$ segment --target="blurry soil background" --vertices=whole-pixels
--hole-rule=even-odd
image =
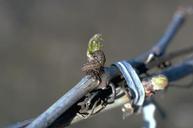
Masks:
[[[45,110],[68,90],[74,86],[79,81],[83,75],[80,71],[80,67],[86,60],[86,54],[87,43],[90,37],[96,33],[102,33],[105,41],[104,48],[107,58],[107,65],[119,60],[132,58],[149,49],[161,36],[172,17],[176,9],[180,5],[193,5],[192,0],[172,0],[168,1],[158,0],[145,0],[141,1],[131,0],[105,0],[64,0],[41,0],[0,0],[0,127],[16,122],[35,117]],[[193,88],[189,89],[184,89],[170,88],[166,93],[158,96],[157,99],[167,113],[167,117],[164,121],[157,114],[158,124],[158,128],[193,128]],[[70,128],[115,128],[119,127],[126,128],[130,127],[135,128],[140,128],[142,125],[142,115],[132,116],[122,121],[122,115],[119,107],[117,109],[100,115],[88,120],[70,126]],[[178,49],[189,46],[193,44],[193,15],[192,15],[173,41],[170,50]]]

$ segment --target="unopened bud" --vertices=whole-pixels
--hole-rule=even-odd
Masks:
[[[151,82],[153,86],[153,90],[161,90],[165,89],[168,85],[168,80],[166,76],[162,75],[160,75],[152,77]]]

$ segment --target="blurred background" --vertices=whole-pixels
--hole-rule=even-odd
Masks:
[[[83,75],[80,71],[80,67],[86,60],[86,50],[88,41],[91,36],[96,33],[102,33],[104,38],[105,51],[107,58],[107,65],[119,60],[132,58],[149,49],[160,37],[164,31],[176,9],[180,5],[193,5],[192,0],[172,0],[168,1],[158,0],[145,0],[141,1],[131,0],[105,0],[64,0],[19,0],[15,1],[11,0],[0,0],[0,102],[0,127],[20,121],[35,117],[45,110],[68,90],[74,86],[79,81]],[[193,89],[183,89],[171,88],[163,95],[159,95],[157,98],[167,114],[167,118],[163,120],[157,114],[158,124],[158,128],[193,128],[193,110]],[[100,128],[115,128],[119,127],[126,128],[130,127],[137,128],[142,127],[142,115],[132,116],[122,121],[122,114],[119,107],[115,110],[104,113],[93,118],[70,126],[70,128]],[[185,24],[174,40],[169,50],[177,49],[189,46],[193,44],[193,16],[190,16]]]

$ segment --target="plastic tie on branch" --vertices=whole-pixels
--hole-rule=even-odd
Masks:
[[[130,91],[133,98],[133,104],[140,107],[141,106],[143,105],[145,98],[145,91],[143,86],[138,75],[135,70],[132,66],[131,64],[126,61],[120,61],[113,64],[114,65],[119,69],[119,70],[122,74],[124,78],[125,79],[128,86],[128,88]]]

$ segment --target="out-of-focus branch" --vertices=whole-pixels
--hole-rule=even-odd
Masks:
[[[171,41],[174,37],[178,31],[182,26],[186,19],[186,17],[188,13],[189,8],[182,7],[178,9],[174,15],[172,20],[165,32],[164,34],[159,41],[151,50],[151,52],[155,54],[157,56],[162,56],[165,52],[168,46],[171,42]]]
[[[156,128],[157,124],[156,120],[155,119],[155,114],[156,108],[155,103],[154,105],[151,101],[150,103],[144,106],[143,109],[143,116],[144,124],[143,128]]]
[[[156,42],[154,46],[147,52],[136,58],[136,60],[138,60],[144,62],[144,61],[149,62],[155,57],[159,57],[163,55],[165,52],[167,48],[172,41],[171,41],[175,36],[181,27],[182,27],[186,20],[188,14],[191,14],[192,10],[192,7],[180,7],[175,13],[170,23],[165,32],[158,42]],[[145,57],[146,56],[148,57]]]
[[[193,60],[189,60],[191,61],[184,62],[183,64],[174,65],[176,66],[172,67],[160,72],[159,74],[162,74],[166,76],[169,80],[171,82],[178,80],[184,77],[193,73]]]

